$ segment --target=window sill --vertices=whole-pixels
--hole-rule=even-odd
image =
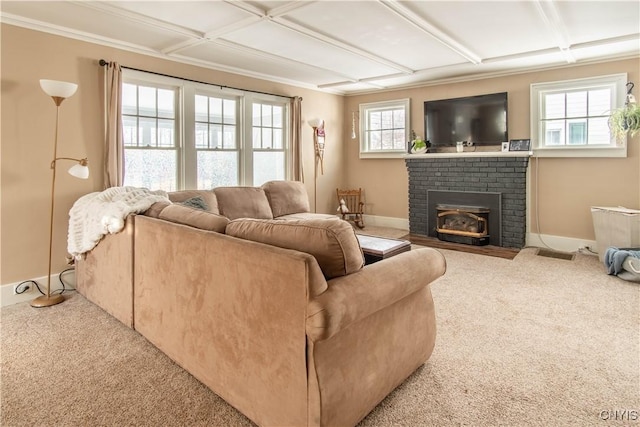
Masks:
[[[627,157],[627,146],[625,145],[614,147],[590,148],[540,148],[534,149],[534,156],[537,157],[573,158],[621,158]]]
[[[407,151],[391,151],[387,152],[359,152],[359,159],[399,159],[403,158],[407,155]]]

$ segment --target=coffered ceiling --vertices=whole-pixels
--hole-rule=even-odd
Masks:
[[[472,78],[635,56],[640,55],[640,1],[575,1],[543,0],[521,1],[407,1],[385,0],[353,1],[15,1],[3,0],[0,5],[2,22],[209,68],[336,93],[346,94]]]

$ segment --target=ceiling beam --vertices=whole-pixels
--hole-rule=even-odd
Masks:
[[[307,1],[292,1],[279,6],[274,8],[267,11],[268,16],[273,18],[285,15],[295,10],[303,8],[317,2],[313,0],[309,0]]]
[[[232,0],[224,0],[224,3],[233,6],[246,12],[257,17],[263,18],[267,16],[266,11],[244,1]]]
[[[245,28],[266,19],[266,17],[259,17],[254,15],[232,23],[214,30],[209,31],[204,34],[205,38],[210,40],[218,38],[222,36],[231,32],[236,31],[240,29]]]
[[[553,35],[558,47],[567,63],[575,63],[576,60],[571,51],[571,45],[569,36],[566,30],[566,26],[561,18],[554,1],[552,0],[535,0],[534,3],[535,7],[544,22]]]
[[[480,56],[458,42],[445,33],[440,30],[434,25],[395,0],[378,0],[378,2],[393,12],[398,16],[418,29],[422,32],[428,35],[448,48],[464,58],[474,64],[480,64],[482,60]]]
[[[199,45],[207,41],[203,38],[191,38],[175,44],[167,47],[160,50],[160,52],[166,55],[170,55],[185,49]]]
[[[364,84],[372,87],[376,89],[385,89],[386,87],[362,80],[355,81],[342,81],[324,84],[318,85],[317,86],[318,89],[326,89],[357,84]]]

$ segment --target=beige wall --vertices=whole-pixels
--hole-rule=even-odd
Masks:
[[[287,96],[303,96],[303,121],[321,117],[326,121],[327,139],[324,175],[318,177],[317,193],[318,212],[334,212],[335,189],[344,181],[343,167],[344,163],[341,137],[343,126],[343,97],[182,64],[3,24],[1,28],[1,231],[1,260],[0,283],[5,284],[46,275],[48,256],[49,208],[51,177],[50,163],[52,159],[55,118],[55,104],[38,86],[41,78],[76,82],[80,84],[77,93],[62,104],[60,112],[60,137],[57,156],[90,158],[91,177],[88,181],[78,180],[65,173],[71,164],[61,162],[57,174],[54,237],[53,273],[61,271],[65,266],[68,212],[75,200],[84,194],[102,190],[103,121],[102,104],[103,68],[98,65],[99,59],[117,61],[122,65],[191,79]],[[311,127],[305,124],[303,148],[305,179],[312,203],[314,199],[314,157]]]
[[[351,111],[357,111],[359,103],[409,97],[411,101],[411,123],[417,133],[424,135],[422,103],[427,100],[503,91],[509,91],[509,138],[529,138],[529,87],[531,83],[627,72],[631,81],[639,82],[640,59],[583,66],[490,79],[357,96],[343,97],[191,66],[2,24],[1,29],[1,222],[0,285],[45,275],[47,268],[49,205],[51,174],[49,167],[52,155],[55,118],[55,105],[39,88],[39,79],[44,78],[78,82],[79,90],[61,107],[59,156],[89,157],[92,175],[88,181],[77,180],[64,172],[70,165],[62,163],[57,177],[54,234],[53,272],[61,271],[65,266],[68,211],[77,197],[102,189],[103,121],[101,89],[103,69],[96,64],[101,58],[118,62],[126,66],[246,89],[303,97],[303,120],[322,118],[326,121],[327,140],[324,174],[317,177],[317,212],[333,213],[335,209],[335,187],[361,187],[365,190],[368,214],[406,219],[408,215],[408,183],[404,160],[359,160],[358,155],[358,140],[351,140]],[[594,239],[589,207],[593,205],[640,207],[640,143],[637,137],[630,141],[629,157],[624,159],[541,159],[539,166],[540,178],[538,187],[541,232],[545,234],[586,239]],[[311,128],[304,125],[304,165],[306,184],[313,204],[314,198],[314,159]],[[532,173],[533,193],[536,189],[534,172]],[[536,171],[533,159],[530,170]]]
[[[408,219],[408,178],[404,159],[359,159],[359,140],[350,140],[351,112],[357,111],[360,103],[407,98],[411,98],[411,126],[418,135],[424,135],[423,103],[427,100],[449,98],[508,91],[508,132],[511,139],[530,138],[529,109],[529,90],[532,83],[572,79],[626,72],[629,80],[638,84],[640,76],[640,59],[636,59],[581,66],[495,78],[346,97],[344,120],[349,125],[344,131],[347,184],[351,187],[362,187],[366,194],[367,214]],[[533,159],[530,163],[531,194],[538,192],[540,233],[547,235],[595,240],[590,206],[621,206],[640,209],[640,136],[629,140],[628,158],[577,158],[569,159],[551,158]],[[529,208],[531,231],[536,232],[535,201],[533,196]],[[536,179],[535,169],[539,168],[539,179]]]

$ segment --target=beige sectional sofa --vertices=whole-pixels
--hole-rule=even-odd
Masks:
[[[332,215],[310,214],[308,199],[302,183],[278,180],[259,187],[227,187],[206,191],[170,193],[172,203],[156,203],[144,215],[128,216],[124,232],[107,236],[77,264],[78,291],[145,337],[168,356],[257,424],[267,426],[352,426],[362,419],[387,395],[430,357],[435,341],[435,314],[429,284],[445,273],[444,257],[436,250],[421,248],[364,267],[362,253],[352,226]],[[199,195],[208,209],[194,209],[181,204]]]

